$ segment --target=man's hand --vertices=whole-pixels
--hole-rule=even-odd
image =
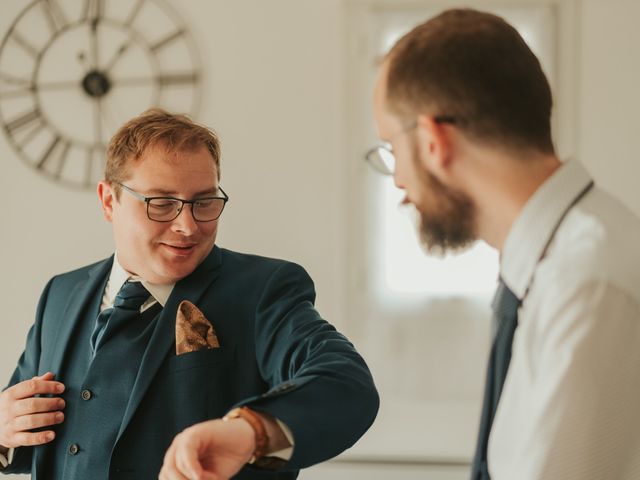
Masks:
[[[237,473],[251,458],[255,448],[255,434],[253,428],[246,420],[240,418],[224,422],[220,419],[199,423],[186,429],[175,437],[164,458],[164,463],[159,476],[160,480],[227,480]]]
[[[0,452],[6,452],[10,448],[39,445],[51,442],[55,437],[55,433],[50,430],[31,432],[30,430],[62,423],[64,419],[64,415],[61,410],[66,406],[64,400],[58,397],[36,397],[36,395],[58,395],[62,393],[65,387],[62,383],[54,381],[54,374],[49,372],[39,377],[34,377],[30,380],[23,381],[9,388],[0,394]]]

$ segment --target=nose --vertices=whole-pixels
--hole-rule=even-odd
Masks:
[[[171,223],[171,228],[175,233],[179,233],[183,235],[192,235],[197,232],[198,228],[198,224],[195,220],[192,213],[191,205],[185,204],[182,209],[178,215]]]

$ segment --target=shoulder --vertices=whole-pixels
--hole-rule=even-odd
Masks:
[[[312,279],[304,268],[298,264],[287,260],[237,252],[221,249],[221,275],[226,279],[223,283],[227,288],[240,289],[248,295],[249,291],[267,297],[274,295],[294,296],[300,294],[315,300],[315,285]]]
[[[97,262],[56,275],[49,282],[50,287],[66,288],[82,282],[85,282],[88,276],[99,274],[103,272],[108,272],[112,264],[113,258],[112,256]]]
[[[222,267],[226,269],[247,269],[254,273],[259,272],[263,272],[268,275],[278,271],[296,272],[307,275],[306,270],[300,265],[294,262],[282,259],[263,256],[253,254],[243,253],[221,248],[221,257]]]
[[[601,190],[595,189],[592,193],[570,210],[556,234],[545,257],[540,263],[536,273],[536,281],[546,284],[550,289],[555,287],[565,291],[581,289],[586,285],[600,284],[622,291],[640,301],[640,249],[637,244],[640,234],[640,219],[617,200]]]

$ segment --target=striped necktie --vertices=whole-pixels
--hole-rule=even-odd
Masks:
[[[120,325],[133,320],[139,316],[141,307],[150,295],[146,288],[140,282],[126,281],[116,296],[113,307],[104,310],[97,316],[95,328],[91,336],[91,349],[94,356],[98,350],[110,335],[105,335],[108,331],[112,331]]]

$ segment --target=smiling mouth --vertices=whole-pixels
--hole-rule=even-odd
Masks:
[[[187,253],[191,251],[195,248],[197,244],[181,245],[162,243],[163,246],[172,251],[176,253]]]

